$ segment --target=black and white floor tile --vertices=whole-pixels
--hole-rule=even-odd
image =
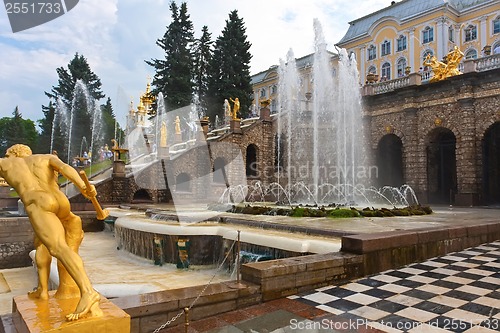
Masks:
[[[386,332],[465,332],[469,333],[492,332],[500,332],[500,241],[498,241],[412,265],[400,269],[387,271],[340,286],[331,286],[320,288],[308,293],[288,297],[308,304],[337,316],[339,320],[347,320]]]

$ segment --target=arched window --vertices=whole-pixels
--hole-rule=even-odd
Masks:
[[[214,160],[213,171],[213,182],[219,184],[226,184],[226,178],[225,167],[226,163],[224,159],[225,158],[219,157]]]
[[[402,51],[406,49],[407,47],[407,40],[406,36],[402,35],[401,34],[397,40],[397,51]]]
[[[180,173],[176,178],[176,191],[183,192],[189,192],[191,191],[190,176],[186,173]]]
[[[368,60],[371,60],[376,59],[376,47],[373,45],[369,45],[371,46],[367,49],[368,53]]]
[[[397,65],[397,71],[398,77],[403,77],[405,74],[405,69],[407,65],[406,60],[405,58],[402,58],[398,60]]]
[[[368,73],[375,74],[376,74],[376,67],[374,66],[370,66],[368,69]]]
[[[247,147],[246,152],[246,176],[249,177],[257,177],[258,173],[257,166],[258,168],[257,161],[257,149],[256,145],[252,144],[251,144]]]
[[[385,40],[381,45],[381,56],[385,56],[386,55],[391,54],[391,42],[387,40]]]
[[[500,16],[497,17],[497,18],[493,20],[493,34],[497,34],[500,33]]]
[[[468,50],[465,55],[465,59],[477,59],[477,55],[478,55],[477,51],[473,49],[469,50]]]
[[[466,42],[470,41],[478,39],[477,38],[477,27],[473,25],[469,25],[464,31],[465,36],[465,40]]]
[[[260,91],[260,96],[261,98],[265,98],[266,96],[266,89],[264,88],[263,87]]]
[[[390,63],[387,62],[382,65],[381,76],[382,74],[382,80],[390,80],[391,78],[391,67]]]
[[[433,56],[434,54],[432,50],[427,50],[423,53],[422,62],[423,63],[424,63],[428,55],[429,56]],[[430,67],[426,66],[425,65],[424,70],[429,70],[429,68]]]
[[[433,28],[428,26],[426,26],[422,32],[422,42],[423,44],[432,42],[434,40],[433,35]]]

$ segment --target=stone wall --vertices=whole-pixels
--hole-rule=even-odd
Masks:
[[[31,260],[29,256],[29,252],[34,249],[34,233],[28,218],[26,217],[19,217],[17,218],[4,218],[0,219],[0,268],[3,269],[7,268],[24,267],[31,265]]]
[[[428,170],[427,159],[427,150],[430,142],[439,131],[450,130],[456,138],[456,159],[457,189],[454,195],[454,203],[460,205],[473,205],[480,202],[482,188],[482,158],[481,143],[487,129],[500,120],[499,106],[500,102],[500,69],[480,73],[474,72],[452,77],[444,81],[423,85],[406,87],[389,93],[364,97],[366,116],[370,118],[372,148],[376,152],[379,142],[385,135],[394,134],[402,140],[404,179],[418,194],[422,202],[427,202],[433,185],[428,181],[431,170]]]

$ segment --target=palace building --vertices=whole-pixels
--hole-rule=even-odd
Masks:
[[[368,73],[378,74],[380,79],[389,80],[404,76],[406,72],[418,72],[428,53],[441,59],[456,46],[465,53],[465,59],[475,59],[485,55],[489,55],[496,48],[500,48],[500,2],[495,0],[404,0],[398,2],[392,1],[391,5],[378,11],[352,21],[347,32],[337,45],[355,54],[358,63],[361,79],[364,83]]]

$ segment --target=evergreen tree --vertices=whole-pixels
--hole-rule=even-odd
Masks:
[[[64,134],[63,142],[60,142],[60,137],[54,136],[54,149],[58,150],[60,158],[68,161],[73,157],[81,154],[80,151],[86,140],[88,147],[93,139],[95,125],[94,117],[99,110],[99,106],[98,101],[105,96],[101,89],[101,82],[97,75],[93,73],[85,57],[76,53],[66,68],[62,67],[55,69],[59,77],[57,86],[53,86],[50,92],[45,92],[49,99],[49,106],[42,106],[45,118],[39,122],[43,125],[42,130],[42,142],[49,142],[52,131],[52,124],[55,123],[54,134]],[[59,119],[53,123],[54,116]],[[51,129],[48,132],[49,124]],[[71,133],[71,140],[68,139]],[[68,152],[68,147],[72,150]]]
[[[38,133],[36,132],[34,121],[27,119],[23,119],[18,107],[16,107],[11,118],[5,117],[0,119],[0,156],[4,156],[7,149],[14,144],[24,144],[30,146],[31,150],[36,150],[37,146]]]
[[[216,115],[223,118],[223,107],[224,99],[234,98],[239,98],[240,104],[240,117],[247,117],[251,103],[252,90],[249,64],[252,56],[249,51],[251,43],[247,41],[246,31],[243,20],[239,18],[237,9],[229,13],[229,20],[226,20],[226,25],[222,32],[222,35],[217,38],[214,49],[210,66],[209,92],[211,100],[208,112],[208,114],[213,122]]]
[[[167,28],[163,38],[157,40],[156,44],[164,50],[165,54],[165,59],[153,59],[145,63],[155,68],[155,73],[152,84],[154,88],[151,93],[156,97],[161,91],[165,99],[167,110],[179,108],[188,105],[192,102],[193,76],[193,55],[191,49],[194,40],[193,25],[187,12],[187,5],[184,1],[179,8],[173,0],[170,5],[172,21]]]
[[[209,66],[212,54],[212,50],[211,48],[213,43],[207,26],[203,26],[202,31],[202,36],[196,42],[194,46],[194,92],[199,98],[201,109],[203,114],[207,114],[208,102],[208,92]]]

